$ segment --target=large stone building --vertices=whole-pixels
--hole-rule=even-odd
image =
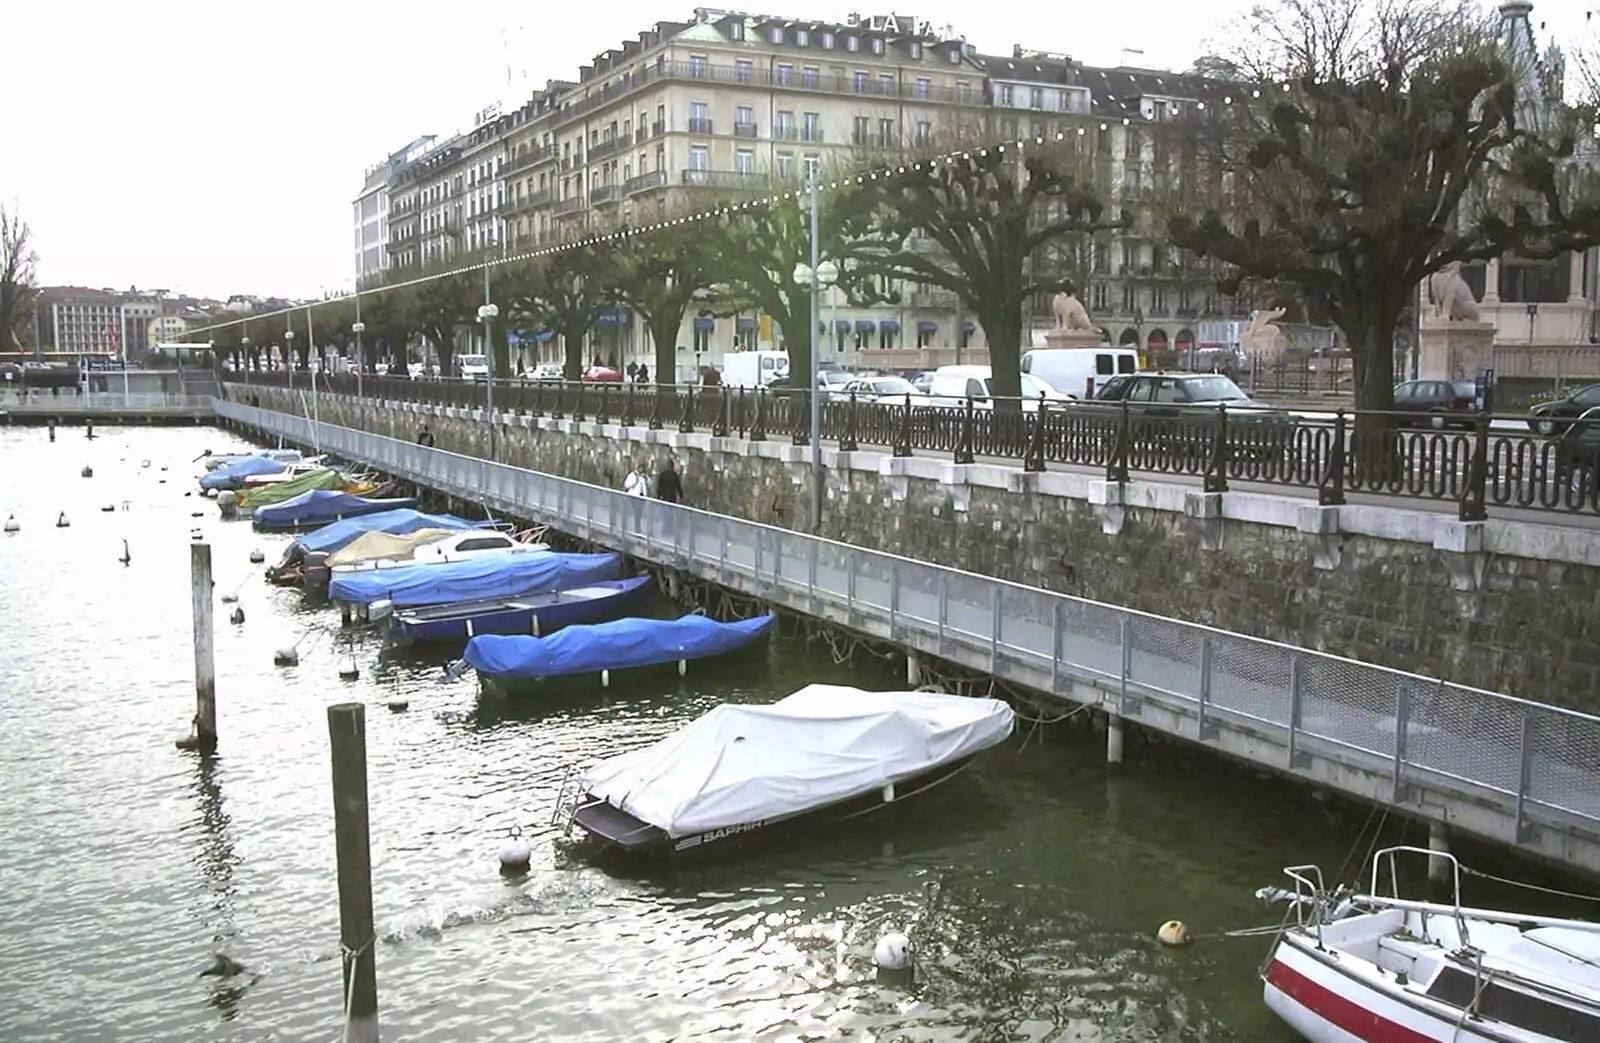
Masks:
[[[158,291],[121,291],[68,286],[42,287],[35,305],[33,343],[40,351],[79,355],[102,355],[133,358],[150,347],[152,329],[161,312]]]

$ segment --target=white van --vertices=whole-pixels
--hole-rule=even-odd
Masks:
[[[724,355],[722,359],[721,382],[726,387],[761,388],[789,374],[789,359],[785,351],[759,350],[757,351],[733,352]]]
[[[1112,376],[1139,372],[1138,352],[1130,347],[1103,347],[1036,349],[1025,352],[1021,361],[1021,372],[1036,376],[1073,398],[1094,397]]]
[[[928,393],[930,404],[948,408],[964,407],[968,397],[972,397],[975,408],[984,409],[992,408],[990,385],[992,374],[991,367],[975,365],[952,365],[941,367],[934,372]],[[1023,372],[1021,376],[1021,387],[1025,409],[1036,409],[1038,401],[1042,398],[1053,403],[1070,401],[1069,397],[1038,377]]]
[[[455,356],[455,367],[457,376],[463,379],[487,379],[489,375],[488,357],[483,354],[460,354]]]

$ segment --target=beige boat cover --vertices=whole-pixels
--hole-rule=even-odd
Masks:
[[[429,528],[402,535],[397,535],[376,531],[364,533],[348,544],[328,557],[327,562],[328,566],[346,565],[387,558],[410,559],[416,548],[454,534],[461,530]]]

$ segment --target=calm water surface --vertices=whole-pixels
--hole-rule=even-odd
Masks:
[[[193,490],[199,452],[242,444],[211,429],[105,429],[90,443],[81,429],[0,428],[0,516],[15,513],[23,530],[0,539],[0,888],[0,1040],[336,1040],[341,996],[325,705],[353,698],[367,703],[381,1021],[388,1040],[671,1040],[1282,1041],[1292,1038],[1262,1010],[1255,972],[1266,940],[1210,938],[1176,953],[1153,943],[1154,928],[1174,916],[1206,934],[1265,922],[1251,892],[1293,861],[1339,866],[1355,834],[1300,791],[1162,752],[1109,778],[1092,735],[1061,731],[992,751],[961,779],[893,817],[692,868],[632,875],[590,867],[546,823],[567,765],[663,734],[723,700],[773,700],[815,679],[893,688],[895,676],[834,667],[822,648],[778,647],[764,664],[654,678],[630,687],[511,705],[481,699],[474,681],[440,684],[436,664],[387,654],[373,641],[353,648],[361,679],[340,682],[337,614],[265,585],[247,553],[259,547],[274,561],[286,540],[223,521]],[[248,621],[234,628],[218,606],[219,757],[208,767],[172,747],[193,713],[188,587],[189,533],[197,527],[213,545],[218,595],[236,591]],[[902,990],[876,984],[869,954],[888,928],[909,929],[923,953],[916,986]],[[533,837],[534,871],[516,883],[498,876],[494,851],[514,823]],[[197,975],[214,951],[227,951],[253,970],[229,988]],[[274,669],[271,650],[300,639],[301,665]],[[404,714],[384,709],[398,692],[411,700]]]

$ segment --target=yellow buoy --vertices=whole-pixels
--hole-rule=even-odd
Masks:
[[[1191,940],[1186,926],[1182,921],[1170,920],[1161,925],[1157,933],[1157,939],[1161,944],[1171,947],[1181,947],[1190,944]]]

